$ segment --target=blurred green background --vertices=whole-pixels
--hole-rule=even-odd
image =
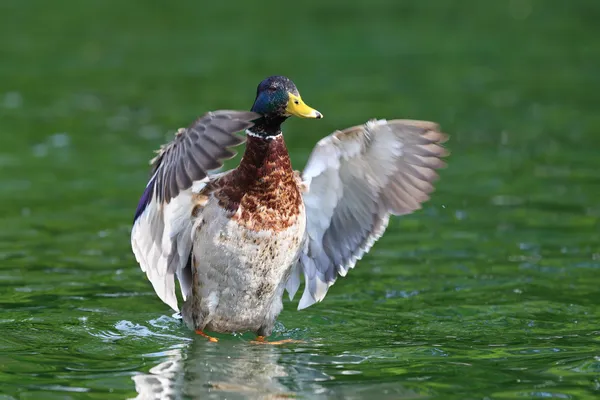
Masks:
[[[311,398],[439,398],[443,399],[596,398],[600,390],[600,293],[599,168],[600,3],[594,0],[557,1],[549,0],[409,0],[265,2],[2,0],[0,8],[0,399],[63,399],[180,398],[262,398],[269,396]],[[432,200],[420,212],[392,221],[386,235],[346,278],[338,281],[324,302],[298,313],[288,301],[275,336],[303,339],[304,345],[268,348],[248,345],[249,336],[223,337],[217,347],[194,336],[171,317],[137,266],[129,248],[130,222],[146,180],[152,151],[202,113],[216,109],[250,109],[259,80],[278,73],[294,79],[306,102],[326,115],[321,121],[289,120],[284,128],[294,167],[301,170],[315,141],[330,132],[377,117],[425,119],[439,122],[452,139],[447,143],[452,152]]]

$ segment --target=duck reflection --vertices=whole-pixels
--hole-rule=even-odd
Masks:
[[[193,398],[224,398],[232,399],[243,398],[285,398],[296,397],[296,392],[308,389],[314,394],[326,392],[318,383],[332,378],[306,364],[298,364],[298,356],[301,349],[296,348],[295,352],[288,348],[266,345],[254,345],[244,341],[234,341],[222,340],[217,344],[195,339],[189,346],[166,352],[168,359],[151,368],[148,374],[140,374],[133,377],[138,395],[137,400]],[[286,364],[286,357],[290,362]]]

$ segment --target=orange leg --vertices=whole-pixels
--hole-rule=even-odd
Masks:
[[[211,342],[218,342],[218,339],[214,337],[212,337],[203,332],[204,331],[199,330],[195,330],[195,333],[207,339]]]
[[[278,345],[290,343],[304,343],[303,341],[291,339],[287,339],[276,341],[271,341],[273,342],[267,341],[267,340],[265,336],[257,336],[255,340],[250,342],[250,343],[255,344],[274,345]]]

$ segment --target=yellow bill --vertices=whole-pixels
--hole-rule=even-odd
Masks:
[[[286,111],[288,114],[303,118],[312,118],[319,119],[324,117],[321,113],[305,104],[299,95],[295,95],[288,92],[289,97],[287,106]]]

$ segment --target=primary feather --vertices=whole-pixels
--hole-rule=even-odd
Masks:
[[[323,299],[328,289],[336,280],[338,275],[344,276],[384,232],[387,226],[390,214],[403,215],[420,208],[420,204],[428,199],[433,188],[432,183],[438,176],[435,170],[444,166],[440,158],[446,156],[446,151],[440,144],[447,139],[436,124],[423,121],[399,120],[373,120],[363,125],[336,132],[320,140],[311,155],[302,176],[308,191],[303,195],[307,212],[308,243],[297,266],[305,275],[305,289],[298,308],[303,309]],[[291,298],[297,290],[300,282],[291,279],[287,287]]]
[[[206,114],[194,122],[190,127],[178,130],[174,140],[160,149],[157,156],[152,160],[152,175],[138,206],[131,235],[131,243],[136,259],[152,284],[158,296],[175,311],[179,311],[175,290],[174,275],[178,276],[184,301],[191,292],[191,273],[188,261],[192,247],[192,221],[191,216],[194,205],[192,201],[193,192],[199,192],[208,182],[208,171],[222,166],[223,160],[236,155],[227,148],[243,143],[244,139],[234,133],[252,127],[252,121],[258,117],[257,113],[241,111],[219,111]]]

